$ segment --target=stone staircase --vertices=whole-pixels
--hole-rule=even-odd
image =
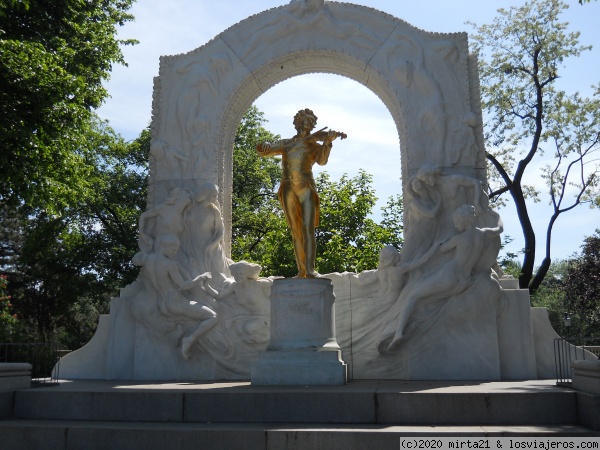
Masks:
[[[600,434],[580,425],[577,391],[556,387],[553,380],[539,380],[519,382],[460,382],[372,381],[364,380],[337,387],[303,386],[253,386],[248,383],[165,383],[98,381],[62,382],[58,385],[15,391],[13,417],[0,422],[0,449],[186,449],[190,448],[227,449],[399,449],[399,438],[407,436],[448,437],[521,436],[596,436]]]

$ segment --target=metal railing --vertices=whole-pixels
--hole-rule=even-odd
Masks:
[[[59,350],[55,347],[49,344],[41,343],[0,343],[0,362],[5,363],[28,363],[32,365],[32,386],[39,385],[47,385],[58,384],[59,374],[59,365],[57,365],[61,357],[70,352],[70,350]],[[53,374],[53,369],[56,365],[56,369]]]
[[[557,385],[570,385],[572,381],[571,362],[577,360],[598,359],[600,354],[600,337],[564,337],[554,339],[554,350],[556,374]]]

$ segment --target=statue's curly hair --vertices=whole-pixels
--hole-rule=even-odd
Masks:
[[[312,110],[311,110],[307,108],[302,110],[301,110],[294,116],[293,123],[296,128],[297,123],[306,116],[309,115],[313,117],[315,122],[316,123],[318,119],[316,115],[314,114]]]

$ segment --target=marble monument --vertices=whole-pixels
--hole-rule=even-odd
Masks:
[[[530,307],[528,292],[503,275],[496,263],[503,223],[486,199],[487,176],[476,56],[469,53],[467,33],[429,33],[380,11],[354,4],[319,0],[295,0],[241,21],[190,53],[161,57],[159,74],[154,81],[148,207],[139,220],[139,252],[133,260],[141,269],[137,281],[121,290],[120,296],[112,299],[110,315],[102,316],[96,334],[90,343],[60,360],[60,377],[68,378],[159,380],[256,380],[283,364],[279,383],[305,381],[296,374],[310,371],[310,363],[327,369],[319,382],[334,384],[343,379],[482,380],[553,378],[550,350],[554,336],[546,315]],[[382,248],[378,267],[361,273],[319,274],[315,273],[312,240],[297,239],[296,252],[300,278],[285,280],[259,277],[260,265],[230,261],[231,224],[232,152],[235,133],[243,114],[260,94],[287,78],[314,72],[333,73],[351,78],[372,90],[388,108],[398,130],[405,213],[405,243],[403,249]],[[292,226],[312,228],[319,207],[309,182],[303,181],[310,201],[299,206],[309,220],[299,223],[287,218]],[[311,145],[322,149],[318,162],[325,162],[330,141],[343,134],[321,130]],[[283,181],[280,197],[288,215],[298,206],[292,199],[297,192]],[[315,124],[308,112],[296,125],[306,135]],[[264,155],[284,151],[285,144],[259,146]],[[312,346],[320,349],[317,362],[303,350]],[[323,298],[319,312],[312,302],[315,296]],[[287,285],[314,281],[307,289]],[[283,300],[274,305],[273,296]]]

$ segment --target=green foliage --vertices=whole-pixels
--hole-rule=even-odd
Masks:
[[[567,307],[565,301],[565,279],[569,261],[561,260],[552,263],[545,278],[540,287],[531,298],[532,307],[543,307],[547,309],[550,321],[554,329],[559,335],[566,336],[570,334],[571,330],[567,330],[564,324],[564,317],[567,311]]]
[[[244,116],[237,130],[233,151],[234,167],[233,174],[232,213],[232,256],[233,260],[265,259],[265,247],[263,243],[265,236],[278,230],[280,226],[280,209],[276,194],[276,190],[281,174],[281,169],[279,160],[272,158],[261,158],[256,151],[256,146],[259,142],[276,140],[280,138],[263,128],[262,124],[266,122],[263,113],[253,106]]]
[[[552,263],[547,275],[540,287],[532,298],[532,305],[548,308],[551,323],[556,331],[563,336],[580,336],[585,337],[600,336],[600,230],[596,230],[595,235],[585,238],[581,254],[575,255],[569,259]],[[564,316],[568,314],[571,319],[571,325],[568,330],[564,324]]]
[[[57,0],[51,1],[30,0],[26,1],[1,1],[0,6],[0,145],[4,154],[0,164],[0,202],[16,206],[24,203],[56,212],[74,203],[84,195],[93,194],[95,186],[88,180],[93,167],[86,164],[87,157],[80,149],[85,146],[92,118],[92,110],[100,106],[108,94],[102,83],[109,78],[113,63],[124,64],[121,46],[135,41],[116,39],[117,27],[134,18],[127,13],[134,0]]]
[[[104,123],[95,119],[91,126],[93,130],[86,137],[86,146],[82,150],[91,169],[87,179],[95,188],[92,195],[88,195],[58,215],[52,215],[43,210],[24,206],[17,208],[3,208],[1,226],[2,269],[9,274],[11,282],[9,287],[15,311],[20,319],[17,339],[59,343],[68,348],[78,348],[89,340],[97,324],[98,313],[108,313],[108,301],[119,289],[136,278],[138,270],[130,261],[137,248],[137,221],[146,204],[147,156],[149,149],[149,133],[146,129],[138,140],[128,145]]]
[[[483,103],[486,119],[485,135],[488,149],[487,158],[491,165],[490,199],[502,203],[502,194],[509,193],[514,203],[522,228],[525,244],[520,281],[521,288],[528,287],[532,293],[540,286],[551,264],[552,227],[560,215],[585,202],[592,206],[598,202],[598,178],[599,170],[597,154],[600,150],[600,90],[591,98],[583,97],[577,92],[571,94],[558,90],[555,85],[561,68],[571,59],[592,47],[579,45],[579,32],[568,32],[568,23],[560,21],[560,14],[569,7],[559,0],[530,0],[520,7],[498,10],[499,14],[492,24],[478,27],[474,36],[475,50],[480,54],[480,69]],[[549,201],[553,208],[545,235],[546,253],[534,276],[536,257],[536,236],[530,219],[526,198],[540,199],[540,192],[533,186],[525,184],[526,178],[534,176],[530,170],[543,165],[540,175],[546,182]],[[545,165],[531,161],[544,156],[549,162]]]
[[[521,264],[519,260],[515,259],[506,259],[499,262],[500,266],[506,276],[511,276],[518,279],[521,273]]]
[[[17,318],[16,314],[13,314],[11,310],[13,305],[11,303],[11,296],[6,294],[8,283],[8,277],[5,275],[0,275],[0,342],[6,342],[11,339],[11,337],[17,324]]]
[[[564,288],[560,286],[555,286],[551,287],[541,286],[531,298],[533,308],[534,307],[542,307],[547,309],[550,322],[554,330],[561,336],[568,337],[572,335],[572,329],[567,329],[564,323],[564,318],[566,311],[564,300]]]
[[[582,247],[582,252],[580,256],[569,261],[565,282],[565,297],[567,309],[574,320],[573,327],[577,334],[583,336],[600,336],[600,230],[596,230],[595,235],[586,238]]]
[[[401,235],[403,222],[391,223],[396,216],[401,220],[402,206],[398,199],[390,199],[384,217],[391,227],[387,228],[377,223],[369,217],[377,200],[372,184],[372,176],[361,170],[351,179],[346,173],[337,181],[332,181],[326,172],[321,172],[316,180],[317,186],[321,201],[321,211],[320,224],[316,231],[317,247],[316,267],[322,273],[350,271],[357,272],[377,267],[379,252],[384,245],[400,245],[402,241]]]

